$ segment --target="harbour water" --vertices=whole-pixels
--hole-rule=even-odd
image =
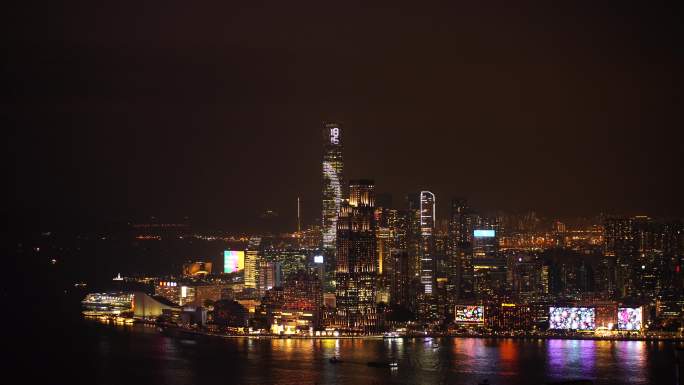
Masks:
[[[142,325],[116,326],[82,320],[60,338],[70,343],[69,349],[54,351],[55,376],[96,384],[320,384],[477,384],[487,379],[490,384],[542,384],[557,381],[584,379],[599,384],[675,384],[676,378],[674,350],[681,344],[670,342],[570,340],[525,340],[474,338],[315,340],[231,338],[201,337],[190,339],[168,337],[159,333],[156,328]],[[397,361],[397,369],[367,366],[370,361],[381,362]],[[345,362],[334,364],[328,362],[334,355]]]

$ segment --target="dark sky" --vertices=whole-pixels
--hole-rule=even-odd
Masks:
[[[405,193],[427,187],[437,194],[438,215],[444,216],[451,196],[465,196],[481,209],[532,210],[553,217],[596,214],[600,211],[684,216],[682,193],[682,90],[683,46],[678,38],[682,13],[664,6],[637,7],[629,2],[539,2],[535,7],[505,2],[495,5],[422,6],[423,2],[388,2],[386,6],[356,6],[349,2],[218,2],[212,6],[184,1],[146,2],[43,2],[6,8],[2,19],[6,43],[2,110],[11,183],[3,211],[41,216],[119,218],[152,215],[171,219],[186,216],[236,230],[252,226],[259,213],[270,207],[293,225],[297,195],[302,196],[306,222],[318,216],[320,208],[321,121],[342,121],[346,178],[374,177],[379,191],[392,192],[398,204]]]

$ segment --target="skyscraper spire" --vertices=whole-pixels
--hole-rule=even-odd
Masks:
[[[300,197],[297,197],[297,232],[300,233],[301,233],[301,221],[300,202]]]

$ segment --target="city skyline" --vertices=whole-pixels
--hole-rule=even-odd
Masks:
[[[0,248],[7,260],[0,291],[10,354],[5,363],[23,383],[216,384],[229,382],[263,384],[545,384],[684,383],[684,202],[682,104],[682,11],[669,4],[617,2],[463,3],[236,2],[198,3],[169,0],[160,5],[144,2],[14,2],[1,15],[6,41],[0,114],[5,132],[6,198],[0,205],[7,229],[0,234]]]
[[[321,206],[320,197],[313,196],[315,191],[302,190],[293,195],[293,200],[282,212],[274,211],[272,206],[265,206],[263,211],[249,213],[238,221],[222,219],[213,214],[192,216],[171,209],[148,215],[139,214],[113,215],[82,215],[78,211],[70,213],[76,220],[72,223],[67,219],[57,217],[64,215],[64,211],[45,209],[45,216],[32,209],[9,209],[5,212],[11,217],[27,219],[26,213],[37,215],[39,222],[45,221],[45,226],[69,226],[74,223],[79,223],[89,226],[94,224],[105,225],[113,223],[163,222],[193,223],[201,228],[225,229],[239,233],[247,232],[253,234],[287,232],[321,224],[325,227],[326,208],[322,210],[322,215],[316,216],[326,204],[326,198]],[[340,202],[346,198],[345,193],[347,173],[344,169],[346,162],[353,161],[346,156],[342,137],[349,135],[346,126],[337,122],[321,121],[318,130],[323,133],[323,181],[321,185],[325,194],[332,194],[328,200],[328,216],[333,219],[327,221],[333,229],[337,217],[331,213],[339,211]],[[574,222],[578,220],[585,222],[611,216],[637,216],[644,215],[658,218],[675,219],[682,218],[670,211],[665,214],[653,214],[636,209],[611,210],[606,208],[595,211],[584,210],[574,211],[553,210],[549,213],[532,206],[526,207],[504,208],[495,205],[470,205],[478,208],[479,212],[491,215],[516,215],[521,216],[533,213],[544,219],[547,224],[557,220]],[[394,194],[381,188],[380,192],[391,199],[393,208],[399,208],[411,203],[411,199],[417,199],[416,206],[423,200],[414,197],[421,197],[424,192],[431,194],[435,200],[438,195],[426,190],[431,186],[420,185],[399,194]],[[433,222],[448,220],[451,214],[449,206],[452,202],[465,198],[470,202],[483,202],[479,195],[469,196],[459,193],[447,192],[439,198],[444,205],[435,205]],[[300,196],[311,196],[311,199],[303,201]],[[334,233],[329,232],[328,237],[334,237]],[[326,244],[331,245],[329,239]],[[332,130],[336,131],[333,137]]]

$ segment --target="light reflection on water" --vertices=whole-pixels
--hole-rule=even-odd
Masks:
[[[674,344],[634,341],[475,339],[407,339],[365,340],[233,339],[201,338],[194,344],[152,333],[137,333],[133,330],[112,330],[93,333],[94,361],[104,361],[99,377],[109,379],[113,368],[126,368],[126,363],[145,361],[145,365],[132,365],[137,378],[124,370],[121,375],[126,381],[104,381],[109,383],[182,384],[210,383],[275,384],[313,384],[336,383],[356,385],[378,383],[415,384],[476,384],[486,378],[492,384],[530,384],[575,379],[589,379],[598,384],[623,383],[674,383]],[[369,361],[398,361],[400,368],[393,370],[366,366]],[[330,364],[328,359],[334,356],[341,358],[344,363]],[[141,382],[132,382],[139,377]]]
[[[596,360],[596,355],[597,341],[589,340],[576,340],[554,339],[546,341],[547,371],[549,377],[555,380],[562,380],[570,378],[585,379],[593,379],[597,377],[594,368]]]

